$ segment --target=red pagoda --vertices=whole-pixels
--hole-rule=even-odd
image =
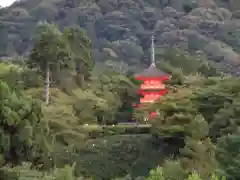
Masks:
[[[158,100],[167,93],[167,90],[165,86],[164,81],[168,80],[171,76],[167,73],[157,68],[155,62],[155,52],[154,41],[154,37],[152,37],[151,50],[151,63],[149,67],[142,72],[135,75],[135,78],[143,82],[140,87],[139,92],[142,97],[141,99],[140,97],[140,105],[145,104],[153,103],[157,100]],[[158,115],[157,114],[157,112],[151,112],[150,115],[150,117]]]

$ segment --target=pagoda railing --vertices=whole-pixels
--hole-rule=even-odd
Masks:
[[[153,85],[146,84],[142,84],[141,87],[142,90],[146,90],[157,89],[165,89],[166,87],[166,85],[165,84]]]

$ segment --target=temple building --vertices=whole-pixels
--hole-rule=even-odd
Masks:
[[[138,93],[143,97],[141,98],[140,99],[140,103],[139,105],[151,103],[153,103],[158,100],[167,93],[167,91],[164,81],[168,80],[171,76],[167,73],[161,70],[156,67],[155,56],[154,37],[152,37],[151,46],[151,63],[149,67],[143,71],[135,75],[136,80],[143,82],[140,86],[139,91]],[[157,114],[156,112],[152,112],[151,111],[150,116],[153,116]]]

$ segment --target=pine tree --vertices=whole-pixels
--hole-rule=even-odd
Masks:
[[[66,28],[63,33],[64,36],[67,42],[69,43],[72,54],[73,66],[74,70],[76,73],[76,82],[79,87],[83,87],[83,83],[89,78],[91,74],[90,72],[93,68],[94,62],[92,58],[92,44],[90,40],[87,36],[83,29],[82,29],[78,26],[74,26],[72,27]]]
[[[216,157],[219,163],[219,168],[226,173],[227,178],[230,179],[235,180],[240,178],[240,157],[239,153],[240,141],[240,133],[234,133],[236,134],[228,135],[224,136],[219,139],[217,143],[216,153]]]
[[[199,115],[192,121],[186,129],[188,135],[185,139],[185,146],[184,148],[180,150],[181,157],[180,159],[182,164],[184,168],[188,169],[189,172],[195,171],[199,173],[201,177],[205,179],[209,178],[214,171],[216,167],[216,162],[214,150],[215,150],[210,138],[206,137],[208,136],[208,125],[207,123],[202,116]]]
[[[214,116],[214,118],[211,124],[211,135],[214,139],[215,140],[218,138],[228,134],[238,133],[239,132],[240,120],[240,98],[235,98],[237,99],[234,99],[232,104],[227,103],[224,108],[220,109],[218,113]]]
[[[50,77],[52,74],[52,79],[58,81],[58,77],[56,75],[60,71],[61,67],[65,66],[69,66],[71,59],[71,51],[68,43],[58,28],[54,25],[53,24],[43,23],[44,24],[40,24],[38,28],[39,32],[39,37],[37,43],[36,43],[31,51],[28,63],[30,67],[37,68],[42,72],[44,72],[45,80],[45,103],[47,104],[49,103],[49,99]]]
[[[185,132],[186,127],[188,126],[198,113],[196,104],[194,104],[191,100],[192,95],[192,91],[186,88],[180,88],[176,91],[178,92],[170,93],[167,96],[162,98],[157,102],[153,105],[149,111],[155,111],[159,112],[159,116],[149,122],[154,125],[153,126],[153,131],[157,134],[162,137],[170,137],[175,136],[180,139],[179,134],[184,134]]]

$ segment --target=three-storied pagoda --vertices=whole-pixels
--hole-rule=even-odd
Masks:
[[[161,97],[167,93],[167,91],[164,81],[168,80],[171,76],[167,73],[161,70],[156,67],[155,58],[155,51],[154,42],[154,38],[152,35],[151,48],[151,63],[149,67],[142,72],[135,75],[135,78],[138,80],[143,82],[140,86],[139,92],[142,97],[141,99],[140,97],[140,104],[153,103]],[[158,114],[155,112],[151,112],[149,117],[154,116]]]

